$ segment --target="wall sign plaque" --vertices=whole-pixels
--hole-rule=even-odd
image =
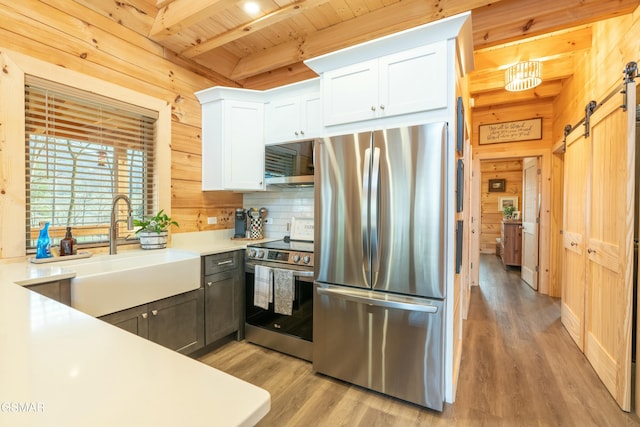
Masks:
[[[498,123],[483,125],[479,125],[479,145],[489,144],[533,140],[538,140],[542,139],[542,118],[535,118],[524,120]]]

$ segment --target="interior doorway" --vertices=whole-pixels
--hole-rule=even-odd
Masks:
[[[495,254],[501,247],[499,243],[503,214],[499,204],[510,198],[514,203],[517,198],[517,212],[520,222],[526,214],[526,220],[523,227],[525,238],[520,244],[520,250],[527,256],[524,281],[544,295],[559,296],[556,292],[550,292],[551,249],[551,213],[553,209],[551,205],[552,170],[551,149],[533,149],[509,152],[475,151],[473,158],[472,191],[480,196],[472,199],[472,225],[476,232],[471,234],[471,246],[474,250],[470,255],[471,263],[479,265],[480,253]],[[534,164],[530,172],[529,191],[524,192],[524,159]],[[498,191],[489,191],[489,179],[504,180],[504,192],[501,196]],[[479,277],[471,277],[472,284],[479,284]],[[471,269],[472,275],[477,274],[479,269]],[[522,263],[518,268],[522,269]]]
[[[521,278],[536,291],[538,287],[538,227],[540,211],[540,157],[528,157],[526,158],[500,159],[488,159],[480,162],[482,188],[481,205],[481,221],[480,252],[487,254],[496,254],[505,268],[521,270]],[[509,208],[505,210],[506,205],[514,209],[511,214]]]

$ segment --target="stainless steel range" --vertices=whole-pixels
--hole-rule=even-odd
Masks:
[[[245,306],[245,325],[246,339],[256,344],[307,360],[312,361],[313,317],[313,268],[314,262],[313,243],[281,240],[272,242],[248,245],[245,254],[245,281],[246,285]],[[282,280],[291,280],[291,286],[287,292],[280,292]],[[267,294],[270,294],[270,302],[265,299]]]

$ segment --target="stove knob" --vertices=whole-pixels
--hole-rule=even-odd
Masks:
[[[249,252],[249,258],[254,258],[256,255],[256,251],[255,249],[251,249]]]
[[[259,252],[258,250],[257,257],[258,258],[263,258],[265,255],[264,251],[260,250]]]
[[[296,254],[293,256],[293,260],[296,264],[297,263],[300,261],[300,255]]]
[[[309,264],[311,260],[310,256],[305,256],[303,257],[303,261],[305,264]]]

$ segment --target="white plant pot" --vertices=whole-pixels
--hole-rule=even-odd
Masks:
[[[142,249],[161,249],[166,247],[168,236],[168,231],[164,231],[159,233],[152,231],[140,231],[139,236],[140,244]]]

